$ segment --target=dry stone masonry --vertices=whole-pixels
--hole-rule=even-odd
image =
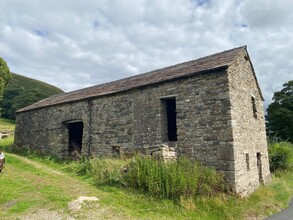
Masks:
[[[254,191],[260,184],[269,182],[270,178],[266,137],[264,124],[263,99],[246,47],[240,47],[188,62],[104,84],[72,92],[50,97],[18,111],[16,120],[15,145],[19,148],[35,150],[63,158],[68,158],[76,151],[86,156],[111,156],[128,155],[138,151],[142,153],[146,149],[161,149],[155,153],[161,155],[167,152],[173,160],[177,156],[185,155],[192,159],[198,160],[223,172],[230,183],[233,191],[243,196],[247,195]]]

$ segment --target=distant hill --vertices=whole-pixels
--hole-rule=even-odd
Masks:
[[[38,80],[23,76],[18,74],[12,73],[12,78],[9,82],[6,88],[3,96],[3,100],[0,104],[0,113],[1,117],[12,119],[15,119],[15,112],[20,109],[39,101],[50,96],[57,94],[63,93],[64,92],[60,89],[47,83]]]
[[[61,89],[44,82],[34,79],[24,76],[18,74],[12,73],[12,79],[10,83],[14,82],[13,81],[23,88],[27,91],[28,90],[36,89],[41,91],[42,93],[47,95],[48,96],[49,96],[62,93],[65,92],[61,90]]]

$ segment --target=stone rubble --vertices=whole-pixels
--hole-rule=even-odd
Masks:
[[[170,147],[169,146],[164,144],[159,144],[161,145],[156,145],[148,147],[147,148],[146,150],[147,154],[159,160],[163,160],[166,164],[166,162],[175,161],[177,160],[177,155],[174,148]]]

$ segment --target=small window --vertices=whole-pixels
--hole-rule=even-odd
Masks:
[[[246,166],[248,172],[250,169],[249,155],[250,154],[246,153]]]
[[[254,97],[252,96],[251,95],[251,100],[252,104],[253,114],[254,118],[258,119],[257,118],[257,114],[256,101]]]

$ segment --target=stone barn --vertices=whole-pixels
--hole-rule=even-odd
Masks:
[[[200,161],[223,172],[232,185],[233,191],[242,195],[247,195],[252,192],[262,183],[268,183],[270,176],[263,107],[263,97],[249,56],[246,47],[241,47],[211,55],[206,57],[123,79],[63,94],[53,96],[22,109],[17,112],[15,136],[15,144],[18,148],[35,150],[62,158],[66,158],[75,150],[86,156],[112,156],[126,152],[130,152],[161,144],[165,144],[174,148],[179,156],[184,155]]]

